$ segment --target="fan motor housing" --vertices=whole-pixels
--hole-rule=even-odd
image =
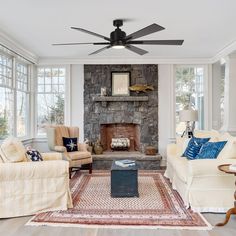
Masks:
[[[118,27],[115,31],[111,32],[110,37],[112,45],[121,45],[125,44],[126,33],[120,29]]]

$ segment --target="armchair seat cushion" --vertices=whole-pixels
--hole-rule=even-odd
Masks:
[[[66,154],[72,159],[70,160],[74,160],[72,161],[80,160],[90,158],[91,158],[91,153],[86,151],[84,152],[80,151],[76,151],[74,152],[70,152]]]

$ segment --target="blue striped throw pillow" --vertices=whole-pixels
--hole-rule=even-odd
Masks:
[[[227,142],[228,141],[222,141],[218,142],[208,142],[202,145],[202,146],[199,153],[198,154],[195,159],[216,159],[218,155],[223,148]]]
[[[192,137],[190,140],[186,149],[182,156],[186,157],[188,160],[192,160],[195,159],[201,148],[203,144],[207,143],[210,139],[211,138],[200,138]]]

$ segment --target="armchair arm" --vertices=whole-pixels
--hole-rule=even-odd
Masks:
[[[207,176],[214,176],[225,175],[225,173],[219,170],[218,167],[219,165],[226,164],[236,164],[236,159],[229,159],[225,160],[215,159],[199,159],[195,160],[192,160],[188,161],[188,176],[194,177]]]
[[[6,163],[0,164],[0,181],[11,181],[15,180],[18,181],[24,179],[36,179],[49,178],[53,178],[63,176],[69,176],[68,172],[69,164],[68,162],[60,160],[56,160],[58,161],[26,162],[10,163]]]
[[[54,146],[54,151],[62,153],[66,152],[66,147],[64,146]]]
[[[62,160],[62,154],[57,152],[51,152],[47,153],[41,153],[42,157],[44,161],[55,160]]]

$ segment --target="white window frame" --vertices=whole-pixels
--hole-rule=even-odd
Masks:
[[[65,68],[65,92],[64,96],[65,98],[64,103],[65,101],[64,108],[64,124],[70,126],[71,124],[71,79],[70,72],[71,74],[70,65],[59,64],[57,65],[50,65],[44,64],[42,65],[37,66],[34,86],[35,96],[34,102],[35,106],[34,115],[35,113],[34,120],[34,137],[38,139],[44,139],[46,138],[46,134],[44,135],[39,135],[38,132],[37,128],[38,108],[38,100],[37,102],[38,94],[38,69],[45,68],[51,68],[49,69],[58,68]]]
[[[0,49],[0,54],[1,54],[11,59],[12,61],[12,84],[11,86],[1,85],[0,86],[3,87],[11,89],[13,92],[13,125],[13,133],[9,135],[12,135],[16,137],[17,137],[17,95],[17,90],[18,90],[16,86],[17,81],[16,76],[16,62],[18,62],[27,66],[28,72],[27,74],[28,78],[28,91],[27,91],[29,99],[28,102],[27,111],[28,121],[26,127],[26,135],[21,137],[18,137],[20,140],[24,140],[30,137],[30,120],[31,122],[30,115],[31,113],[29,103],[30,105],[30,92],[31,94],[30,86],[30,82],[31,78],[30,73],[30,64],[26,63],[22,60],[19,59],[21,58],[16,58],[16,57],[1,50]]]

